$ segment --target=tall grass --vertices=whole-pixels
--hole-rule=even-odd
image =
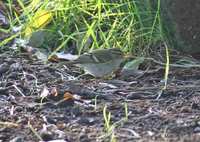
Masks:
[[[55,44],[56,51],[65,48],[70,48],[70,46],[75,45],[78,49],[79,53],[85,51],[92,50],[98,48],[103,48],[118,47],[122,49],[127,52],[133,52],[136,50],[140,50],[145,47],[159,40],[161,36],[160,28],[159,15],[159,0],[156,2],[157,8],[152,7],[151,0],[47,0],[39,1],[41,0],[33,1],[30,5],[25,4],[22,0],[17,0],[18,3],[23,11],[21,15],[14,14],[10,15],[11,22],[13,26],[18,26],[27,27],[32,19],[35,13],[40,9],[44,9],[50,11],[54,15],[53,19],[49,25],[45,27],[49,30],[57,33],[56,41],[58,41],[56,45]],[[9,5],[12,5],[13,1],[9,0]],[[23,36],[24,32],[20,31]]]

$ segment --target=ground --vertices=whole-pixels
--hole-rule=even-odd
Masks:
[[[59,66],[55,63],[42,63],[26,54],[8,50],[0,52],[0,140],[4,142],[12,140],[17,142],[26,141],[34,142],[41,141],[41,137],[44,141],[53,140],[64,140],[68,142],[74,142],[79,141],[84,142],[95,141],[99,142],[110,141],[112,131],[116,140],[120,142],[152,142],[198,142],[200,138],[200,72],[200,68],[184,68],[170,67],[167,89],[160,93],[163,86],[164,70],[160,65],[156,64],[151,72],[147,72],[137,77],[122,78],[118,77],[112,79],[74,78],[81,74],[79,69],[69,67]],[[106,111],[111,113],[111,121],[110,123],[111,131],[106,131],[103,111],[106,105]],[[39,96],[49,94],[43,99]],[[125,113],[125,104],[129,112]],[[63,94],[65,94],[65,101]],[[161,95],[158,99],[159,93]]]

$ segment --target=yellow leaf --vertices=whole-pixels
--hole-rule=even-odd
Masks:
[[[53,13],[47,10],[38,10],[33,17],[25,29],[24,34],[25,32],[25,37],[29,36],[30,35],[35,31],[39,29],[41,29],[45,27],[48,23],[50,23],[53,17]]]

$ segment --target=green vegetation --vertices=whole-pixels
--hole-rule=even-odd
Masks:
[[[104,126],[107,138],[108,137],[109,137],[111,142],[115,142],[116,140],[115,132],[115,128],[118,127],[123,126],[125,122],[126,123],[128,120],[128,106],[126,102],[124,104],[124,117],[122,118],[118,121],[114,123],[111,122],[111,112],[108,111],[107,106],[106,104],[103,109],[103,110]]]
[[[153,4],[150,0],[102,0],[44,0],[42,1],[38,0],[26,2],[22,0],[17,0],[17,3],[22,10],[21,14],[18,14],[14,11],[12,11],[12,7],[14,0],[8,0],[8,6],[10,9],[9,18],[12,30],[14,26],[21,26],[22,28],[19,34],[23,37],[27,37],[31,33],[43,29],[53,34],[53,42],[51,46],[54,47],[54,52],[64,48],[68,48],[75,45],[78,49],[79,53],[97,48],[102,48],[119,47],[126,52],[143,51],[144,47],[147,48],[154,43],[161,40],[160,8],[160,0],[159,0]],[[45,11],[47,16],[42,15],[43,22],[36,25],[35,21],[38,14]],[[9,40],[4,40],[0,45],[4,44]]]

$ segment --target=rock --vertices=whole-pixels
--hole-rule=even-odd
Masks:
[[[200,6],[200,1],[198,0],[193,0],[192,2],[188,0],[161,0],[161,17],[163,24],[165,36],[168,40],[171,45],[175,48],[186,53],[194,54],[199,53],[200,53]]]
[[[58,35],[55,33],[50,31],[44,30],[40,30],[33,32],[31,36],[29,37],[28,44],[29,46],[37,48],[43,48],[41,47],[46,48],[51,48],[55,46],[57,41],[58,41]]]
[[[23,138],[18,136],[16,137],[9,141],[12,142],[23,142]]]

